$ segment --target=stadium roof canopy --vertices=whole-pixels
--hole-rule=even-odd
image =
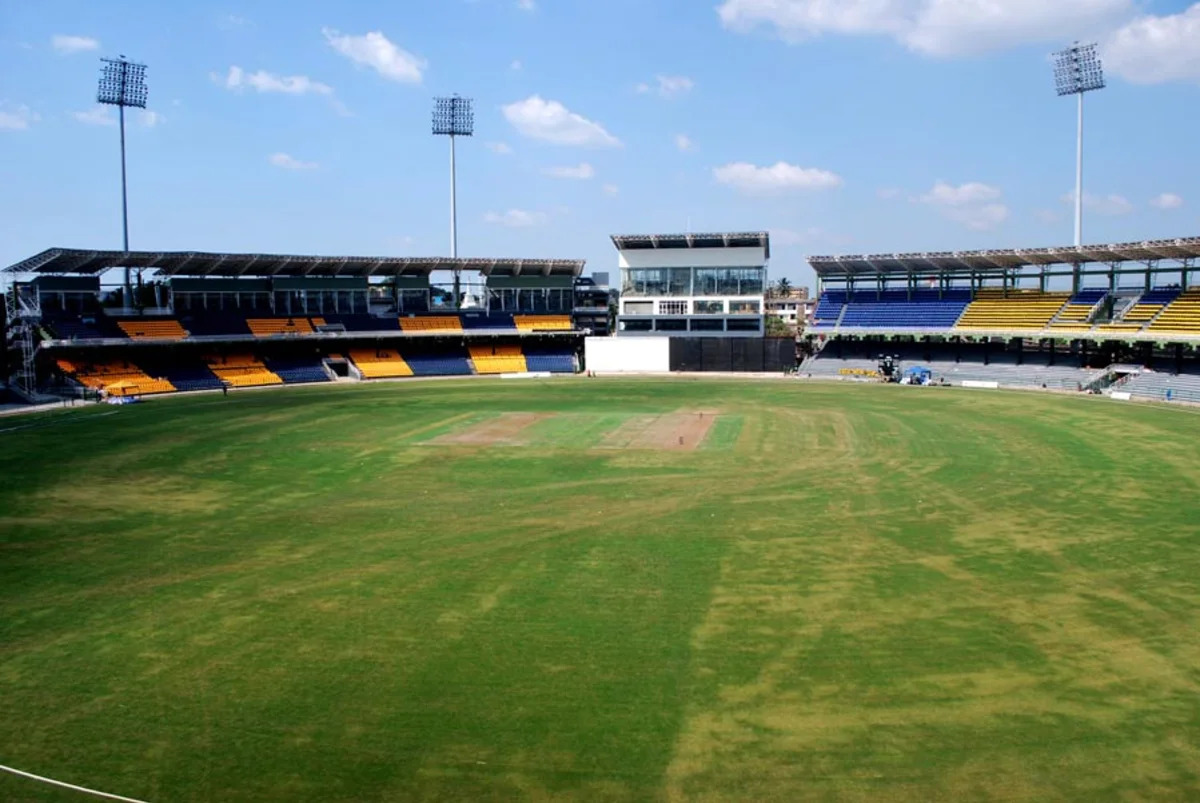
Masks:
[[[229,254],[200,252],[106,251],[51,248],[4,269],[8,273],[74,274],[95,275],[113,268],[153,269],[166,276],[210,277],[337,276],[427,276],[435,270],[456,270],[477,271],[488,276],[580,276],[585,264],[583,260],[504,259],[323,256],[256,254]]]
[[[722,233],[653,234],[649,235],[612,235],[611,239],[616,247],[622,250],[651,249],[729,248],[760,247],[766,249],[766,255],[769,259],[769,232],[731,232]]]
[[[809,257],[808,261],[819,277],[826,279],[920,275],[965,275],[1019,270],[1023,268],[1056,265],[1113,264],[1125,262],[1154,263],[1163,260],[1183,262],[1200,259],[1200,237],[1075,247],[916,253]]]

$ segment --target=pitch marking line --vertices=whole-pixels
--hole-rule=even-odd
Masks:
[[[103,798],[130,803],[148,803],[145,801],[104,792],[52,779],[6,766],[0,764],[0,770],[59,787],[68,789]]]

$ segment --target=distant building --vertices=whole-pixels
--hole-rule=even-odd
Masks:
[[[774,294],[765,300],[765,309],[768,316],[778,317],[794,331],[803,329],[807,324],[811,323],[817,302],[809,297],[809,291],[807,287],[794,288],[785,296]]]
[[[656,334],[661,336],[762,337],[764,333],[764,308],[770,240],[767,232],[654,235],[613,235],[612,240],[617,249],[621,283],[617,327],[617,336]]]

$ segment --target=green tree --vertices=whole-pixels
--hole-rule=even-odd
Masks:
[[[785,298],[790,295],[792,288],[789,280],[785,277],[779,279],[776,285],[776,294],[778,297]]]
[[[768,314],[765,319],[765,335],[768,337],[786,337],[791,336],[793,332],[785,321],[777,315]]]

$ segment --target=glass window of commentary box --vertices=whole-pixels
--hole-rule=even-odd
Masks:
[[[693,295],[700,296],[717,296],[762,295],[764,291],[765,268],[696,268],[694,272]]]
[[[716,319],[695,319],[691,320],[690,325],[691,331],[724,331],[724,320],[718,318]]]
[[[726,321],[727,325],[727,331],[733,332],[736,331],[751,331],[756,332],[760,331],[760,319],[755,318],[753,319],[729,319]]]
[[[687,319],[679,318],[681,319],[657,319],[655,326],[656,331],[687,331]]]
[[[659,268],[657,269],[627,269],[622,272],[622,294],[637,296],[666,296],[685,297],[691,294],[691,268]]]
[[[698,300],[694,302],[694,314],[713,315],[720,315],[725,313],[724,305],[726,303],[722,300]]]
[[[729,301],[729,314],[734,315],[747,315],[752,314],[757,315],[760,311],[760,306],[758,301]]]
[[[629,315],[653,315],[653,301],[626,301],[624,304],[624,314]]]
[[[648,332],[652,330],[653,319],[636,319],[632,320],[621,320],[620,325],[622,331],[637,332]]]
[[[659,315],[687,315],[688,301],[659,301]]]

